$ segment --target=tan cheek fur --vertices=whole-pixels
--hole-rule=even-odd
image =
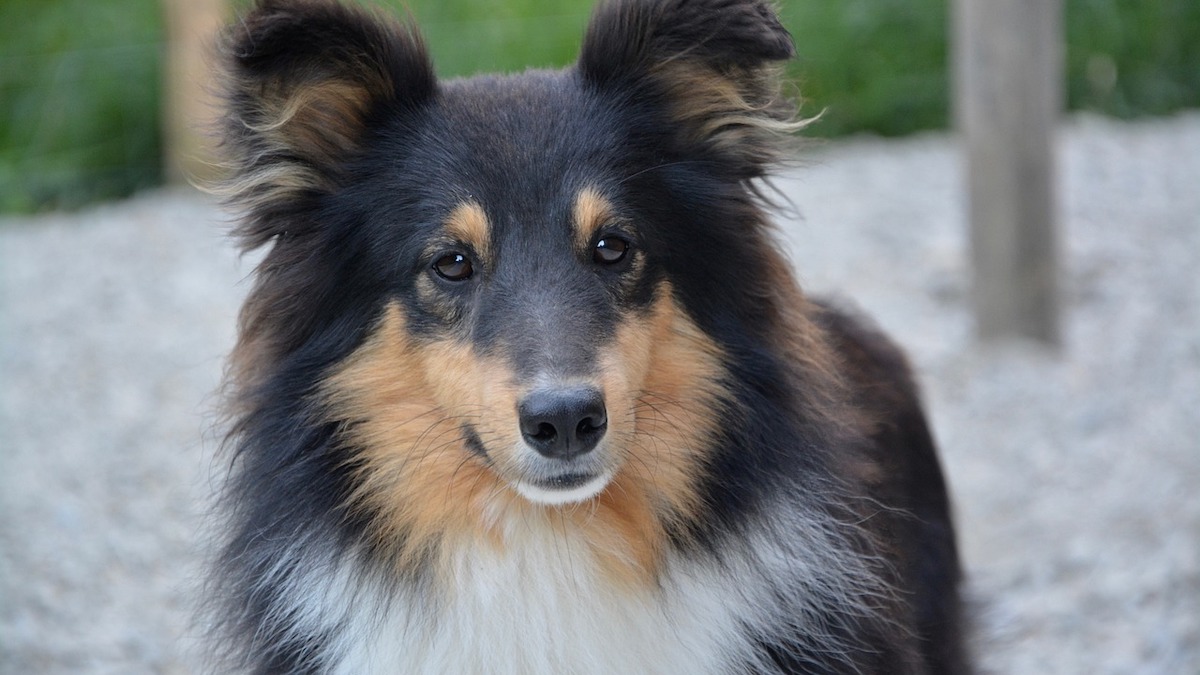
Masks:
[[[511,472],[512,450],[517,447],[515,412],[519,392],[506,366],[495,360],[478,358],[469,347],[450,341],[418,346],[406,336],[402,311],[391,305],[371,338],[324,384],[323,396],[332,417],[345,423],[345,444],[355,449],[358,484],[350,500],[374,514],[375,535],[383,545],[394,546],[398,565],[411,566],[431,556],[437,567],[450,575],[449,553],[456,544],[482,541],[502,549],[508,523],[539,524],[587,543],[610,581],[631,588],[653,583],[664,554],[670,520],[694,517],[701,504],[696,485],[723,398],[721,350],[683,314],[664,285],[648,317],[629,317],[602,356],[601,382],[610,412],[609,445],[621,464],[611,484],[593,502],[556,509],[528,503],[499,476]],[[493,466],[464,447],[460,429],[463,422],[471,422],[487,447]]]
[[[517,439],[504,436],[506,427],[486,418],[497,411],[483,405],[484,394],[515,401],[515,393],[495,365],[475,358],[468,348],[449,341],[432,345],[415,345],[408,337],[401,309],[390,305],[372,337],[326,382],[322,392],[332,418],[345,423],[345,443],[357,451],[346,459],[356,461],[358,483],[351,497],[352,504],[373,511],[374,534],[385,546],[397,544],[398,565],[409,566],[437,549],[443,537],[458,534],[484,538],[487,534],[480,513],[496,509],[488,501],[515,499],[481,458],[469,452],[462,441],[461,424],[468,422],[477,427],[488,446],[514,445]]]
[[[613,346],[602,356],[602,380],[610,413],[609,442],[621,456],[621,468],[610,486],[598,496],[594,515],[590,516],[599,541],[611,541],[611,549],[598,549],[602,563],[610,574],[628,585],[653,579],[665,552],[667,528],[675,521],[693,520],[702,506],[698,482],[718,419],[719,408],[728,397],[722,386],[722,351],[676,305],[668,285],[663,284],[648,319],[631,319],[621,326]]]

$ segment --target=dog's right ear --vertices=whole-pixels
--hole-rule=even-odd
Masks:
[[[356,153],[374,124],[384,115],[414,110],[433,95],[437,84],[424,43],[414,27],[328,0],[260,0],[250,13],[228,30],[224,51],[226,71],[226,112],[222,138],[233,174],[225,190],[233,203],[247,210],[240,233],[245,247],[254,248],[298,225],[285,215],[306,201],[305,197],[329,192],[340,185],[344,163]]]

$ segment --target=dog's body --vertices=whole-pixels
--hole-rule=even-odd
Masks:
[[[596,10],[578,64],[563,71],[439,83],[413,29],[328,2],[262,1],[232,32],[227,143],[236,168],[230,195],[246,212],[240,232],[247,247],[271,245],[245,309],[231,371],[235,471],[225,498],[233,532],[214,574],[229,665],[259,673],[964,673],[959,625],[957,557],[943,480],[910,375],[899,351],[865,322],[803,297],[773,242],[755,183],[771,167],[795,111],[779,97],[771,63],[791,56],[791,39],[760,0],[616,0]]]

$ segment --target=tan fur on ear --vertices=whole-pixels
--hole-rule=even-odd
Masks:
[[[782,68],[774,65],[738,66],[723,71],[706,64],[683,60],[669,60],[652,69],[652,76],[666,94],[670,116],[687,134],[689,142],[706,145],[725,154],[733,153],[757,167],[774,162],[789,149],[789,137],[815,120],[797,116],[795,105],[782,96],[779,78]]]
[[[261,109],[259,122],[247,125],[249,129],[260,133],[274,145],[315,162],[328,163],[357,149],[359,138],[373,95],[390,88],[386,80],[379,78],[376,83],[347,80],[328,80],[298,85],[291,92],[280,91],[273,95],[265,94],[260,101]]]
[[[329,170],[342,158],[357,150],[364,117],[370,104],[371,92],[368,87],[354,82],[330,80],[293,87],[290,92],[279,86],[266,87],[255,103],[256,108],[243,123],[245,131],[254,135],[258,161],[251,164],[240,163],[235,159],[225,163],[232,177],[209,191],[235,203],[243,202],[250,207],[282,202],[306,191],[326,191],[335,188],[335,173]],[[267,157],[275,157],[275,161],[262,161]]]
[[[630,100],[651,101],[663,106],[683,135],[683,140],[700,151],[714,152],[728,162],[727,173],[744,179],[761,176],[787,151],[786,137],[811,122],[797,117],[796,106],[781,94],[778,63],[794,56],[792,41],[769,2],[762,0],[607,0],[597,8],[588,29],[577,67],[587,81],[600,88],[621,90]]]
[[[226,67],[225,82],[226,113],[222,137],[230,177],[225,185],[214,190],[247,212],[240,234],[247,248],[259,246],[286,230],[296,235],[304,224],[279,217],[291,211],[304,209],[304,196],[334,190],[344,178],[345,163],[359,151],[377,113],[385,109],[397,112],[415,108],[434,94],[435,78],[422,41],[414,27],[350,6],[318,0],[261,0],[247,16],[232,26],[225,42]]]

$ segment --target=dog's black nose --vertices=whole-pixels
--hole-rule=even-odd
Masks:
[[[606,410],[602,394],[593,387],[576,387],[567,389],[551,389],[537,390],[529,394],[518,406],[519,423],[524,440],[540,454],[549,458],[570,459],[591,451],[603,436],[607,427]]]

